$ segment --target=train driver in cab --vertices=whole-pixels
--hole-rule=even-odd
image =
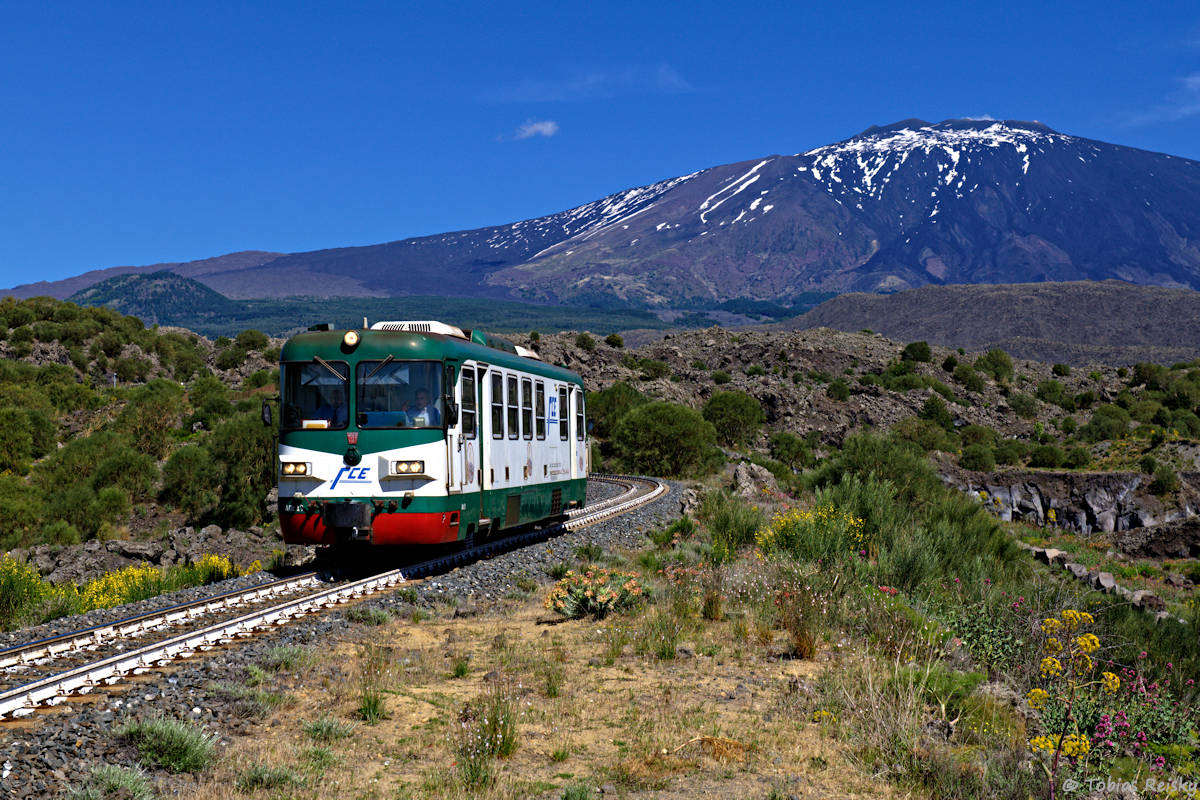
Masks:
[[[430,396],[426,387],[416,388],[414,395],[415,405],[405,404],[403,409],[413,421],[414,425],[421,426],[421,418],[424,417],[424,427],[438,427],[441,423],[440,414],[437,408],[430,403]]]
[[[326,397],[324,403],[316,411],[316,418],[327,420],[332,428],[344,427],[347,423],[348,417],[348,412],[342,392],[336,390],[331,393],[333,398]]]

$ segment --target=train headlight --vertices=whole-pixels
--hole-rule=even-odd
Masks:
[[[282,465],[282,473],[287,476],[302,476],[309,474],[309,468],[307,463],[299,462],[284,462]]]
[[[392,463],[392,470],[393,474],[401,475],[420,474],[424,472],[424,461],[396,461]]]
[[[358,332],[353,330],[351,330],[346,332],[343,338],[343,341],[346,346],[352,348],[358,344],[360,338]]]

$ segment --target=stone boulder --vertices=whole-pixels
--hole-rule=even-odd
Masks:
[[[748,462],[741,462],[735,468],[733,477],[735,495],[741,498],[751,500],[760,498],[766,489],[778,493],[778,485],[771,473],[764,467]]]

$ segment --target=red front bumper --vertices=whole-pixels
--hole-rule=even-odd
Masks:
[[[372,522],[371,543],[381,545],[410,544],[436,544],[456,541],[459,537],[460,519],[458,511],[413,513],[401,512],[376,514]],[[336,544],[337,537],[334,531],[325,527],[320,514],[280,513],[280,525],[284,542],[291,544]]]

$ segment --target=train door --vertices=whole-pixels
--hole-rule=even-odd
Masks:
[[[586,463],[586,452],[584,436],[584,408],[583,394],[579,387],[572,387],[570,391],[570,407],[564,411],[569,414],[570,430],[571,479],[585,478],[587,474]]]
[[[460,407],[459,422],[449,454],[454,482],[451,491],[466,492],[479,492],[479,477],[481,458],[479,435],[479,397],[478,372],[474,363],[465,363],[461,370],[455,394],[455,401]]]

